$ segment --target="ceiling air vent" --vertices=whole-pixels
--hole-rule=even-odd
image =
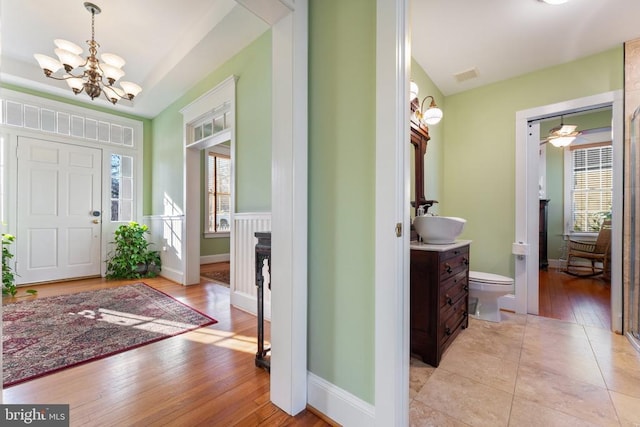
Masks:
[[[473,67],[473,68],[461,72],[456,74],[454,74],[456,81],[460,83],[465,81],[468,80],[478,77],[478,72],[477,68]]]

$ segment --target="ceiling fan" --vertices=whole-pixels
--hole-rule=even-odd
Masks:
[[[561,116],[561,121],[560,125],[553,128],[549,131],[549,136],[541,141],[541,145],[545,143],[549,142],[556,147],[564,147],[570,145],[574,141],[577,136],[581,135],[581,131],[576,131],[577,125],[565,125],[563,121],[563,116]]]

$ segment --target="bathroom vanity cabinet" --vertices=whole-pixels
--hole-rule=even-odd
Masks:
[[[425,363],[437,368],[444,352],[462,330],[468,327],[469,284],[469,241],[460,241],[447,245],[434,245],[412,242],[410,260],[410,353],[420,356]]]

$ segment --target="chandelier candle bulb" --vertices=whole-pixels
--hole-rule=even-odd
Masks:
[[[64,80],[76,95],[84,91],[92,100],[102,94],[110,103],[115,104],[121,99],[133,100],[143,89],[136,84],[129,82],[120,82],[120,87],[112,86],[126,74],[121,68],[125,65],[124,59],[117,55],[110,53],[105,53],[100,56],[102,63],[98,58],[98,50],[100,46],[95,40],[95,15],[101,13],[101,9],[93,3],[85,2],[84,6],[91,14],[91,39],[87,41],[89,54],[86,59],[81,56],[83,49],[79,46],[69,41],[62,39],[55,39],[54,43],[57,48],[53,50],[58,57],[59,61],[45,55],[35,54],[34,56],[43,70],[46,77],[58,80]],[[63,67],[66,73],[60,77],[53,75]]]

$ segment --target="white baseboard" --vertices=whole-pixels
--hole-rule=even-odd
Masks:
[[[358,427],[375,425],[375,407],[359,398],[312,373],[308,371],[307,390],[307,400],[308,404],[339,424],[346,427],[354,426]]]
[[[247,312],[254,315],[257,315],[257,298],[251,295],[235,291],[232,290],[230,294],[230,301],[231,305],[237,308]],[[270,320],[271,316],[271,309],[269,301],[265,301],[264,312],[264,316],[265,320]]]
[[[184,282],[184,276],[182,271],[168,267],[164,266],[161,266],[160,276],[181,284]]]
[[[230,261],[230,253],[225,253],[227,254],[205,255],[200,257],[200,264],[207,264],[219,262],[226,262]]]

